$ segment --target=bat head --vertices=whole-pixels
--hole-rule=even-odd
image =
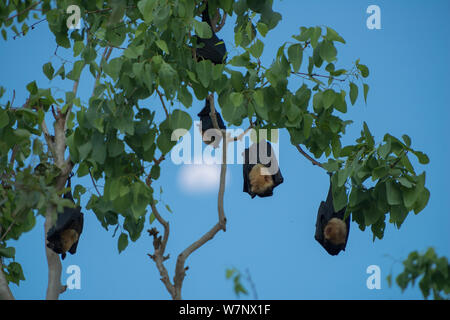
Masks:
[[[340,245],[345,243],[346,242],[347,232],[347,228],[346,223],[342,220],[338,218],[331,218],[327,224],[324,229],[324,239],[330,242],[334,245]]]
[[[69,229],[62,231],[60,237],[61,247],[64,253],[68,251],[77,240],[78,242],[79,234],[73,229]]]
[[[251,187],[251,192],[258,194],[262,194],[268,189],[274,187],[274,182],[272,176],[269,172],[268,168],[261,164],[257,164],[250,170],[249,176]]]

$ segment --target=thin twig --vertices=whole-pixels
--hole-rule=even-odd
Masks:
[[[19,210],[17,207],[14,212],[12,214],[13,220],[5,231],[5,233],[1,236],[0,241],[1,242],[5,239],[7,234],[9,233],[12,228],[12,227],[15,223],[18,216],[18,212]]]
[[[293,72],[293,74],[300,75],[308,76],[313,78],[316,77],[321,77],[335,80],[343,82],[346,80],[344,79],[339,79],[332,76],[321,75],[319,74],[314,73],[312,74],[300,72]]]
[[[89,168],[89,173],[93,184],[95,189],[97,192],[99,196],[100,198],[101,196],[101,195],[98,189],[94,180],[91,172]]]
[[[301,145],[296,145],[297,150],[306,158],[311,161],[313,165],[316,165],[324,169],[325,169],[322,164],[307,154],[300,146]]]
[[[15,99],[16,93],[14,88],[13,90],[13,97],[11,102],[11,106],[12,108]]]
[[[235,141],[234,142],[242,140],[242,138],[253,128],[253,124],[251,121],[250,125],[244,132],[237,136],[232,139],[231,141]]]
[[[19,16],[24,13],[32,9],[36,6],[40,4],[43,1],[38,1],[38,2],[33,4],[27,8],[8,18],[3,22],[6,22],[10,20],[13,19],[18,16]]]
[[[249,270],[247,267],[246,271],[247,275],[247,281],[249,282],[253,292],[254,300],[258,300],[258,296],[257,294],[256,287],[251,277],[251,275]]]
[[[169,114],[168,112],[165,104],[161,93],[158,89],[157,87],[156,90],[156,91],[159,97],[165,112],[167,118],[168,116],[169,118]]]

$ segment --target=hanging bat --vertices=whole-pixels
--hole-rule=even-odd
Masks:
[[[210,113],[211,113],[210,103],[208,97],[205,103],[205,107],[197,114],[200,118],[201,124],[201,132],[203,140],[208,145],[212,144],[213,148],[217,148],[222,138],[222,134],[216,135],[211,135],[205,134],[207,130],[211,129],[215,129]],[[217,121],[219,129],[227,129],[220,114],[216,110],[215,112]]]
[[[197,41],[197,45],[200,45],[201,47],[196,48],[197,61],[204,59],[205,60],[209,60],[215,64],[220,64],[226,62],[226,56],[227,52],[225,44],[223,40],[218,38],[213,29],[210,18],[208,10],[208,3],[202,13],[202,21],[207,22],[211,29],[212,33],[212,37],[208,39],[202,38],[196,36]]]
[[[66,251],[72,254],[75,254],[80,236],[82,232],[84,219],[81,211],[81,207],[77,206],[75,208],[65,207],[64,208],[63,212],[58,213],[57,221],[50,229],[47,234],[47,247],[51,249],[57,254],[61,254],[62,259],[64,260],[66,256]],[[74,202],[71,192],[64,194],[63,198],[68,199]],[[68,185],[70,186],[70,179],[69,177]]]
[[[338,255],[341,250],[345,251],[345,249],[348,239],[350,228],[350,216],[344,222],[344,218],[346,207],[335,213],[333,202],[331,179],[330,181],[330,186],[327,197],[326,202],[322,201],[319,208],[316,223],[315,239],[319,242],[330,255]]]
[[[249,194],[253,198],[257,195],[260,197],[267,197],[273,195],[273,189],[282,183],[284,179],[278,166],[278,163],[271,145],[268,141],[263,140],[259,143],[255,143],[244,151],[244,157],[243,174],[244,180],[243,191]]]

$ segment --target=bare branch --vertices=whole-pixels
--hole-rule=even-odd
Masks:
[[[157,87],[156,90],[156,91],[159,97],[165,112],[167,118],[168,116],[169,118],[169,114],[165,104],[161,93],[158,89]]]
[[[165,221],[159,213],[154,203],[151,204],[152,211],[158,221],[164,228],[164,232],[163,239],[158,238],[156,229],[149,230],[149,234],[154,237],[154,247],[155,251],[154,255],[149,254],[149,257],[154,260],[158,270],[161,276],[161,280],[174,300],[175,298],[175,289],[173,284],[171,283],[167,269],[164,265],[164,261],[168,259],[170,256],[164,257],[164,254],[168,240],[169,235],[170,231],[169,224],[166,220]]]
[[[186,259],[196,250],[212,239],[221,230],[226,231],[226,220],[223,203],[226,179],[226,170],[227,166],[226,161],[227,155],[226,130],[222,130],[223,140],[223,148],[219,190],[218,199],[218,222],[199,239],[189,246],[178,256],[176,266],[174,279],[175,295],[174,299],[178,300],[181,299],[181,290],[184,278],[186,274],[187,267],[185,267]],[[214,101],[213,96],[211,94],[209,97],[211,104],[212,115],[213,113],[215,116]],[[215,119],[215,126],[217,126],[217,119]]]
[[[211,24],[214,32],[216,33],[220,31],[223,27],[225,24],[227,16],[226,12],[225,11],[222,17],[221,17],[219,9],[217,9],[216,16],[212,19]],[[219,19],[221,19],[220,22],[221,23],[218,23]]]
[[[177,260],[175,273],[174,282],[176,293],[174,299],[179,300],[181,299],[181,289],[182,285],[185,275],[186,268],[184,266],[186,260],[195,250],[199,248],[214,237],[222,228],[220,224],[221,223],[217,223],[207,232],[199,239],[193,243],[187,248],[179,255]]]
[[[23,14],[32,9],[41,3],[43,1],[38,1],[27,8],[10,17],[5,20],[6,23],[8,21]]]
[[[338,81],[343,82],[346,80],[344,79],[339,79],[332,76],[321,75],[319,74],[313,73],[313,74],[298,72],[293,72],[293,74],[299,75],[313,77],[311,78],[317,77],[321,77],[331,79]]]
[[[324,169],[325,169],[322,164],[307,154],[300,146],[301,145],[296,145],[297,150],[306,158],[310,161],[311,161],[313,165],[316,165]]]
[[[100,198],[101,196],[101,194],[98,189],[94,180],[91,172],[89,168],[89,173],[93,184],[95,189],[96,190],[98,195],[99,195]]]
[[[0,259],[0,300],[14,300],[14,296],[13,296],[11,291],[9,287],[3,269],[3,265],[1,257]]]
[[[216,130],[220,130],[218,123],[215,109],[214,94],[212,93],[206,98],[209,100],[210,104],[210,116],[212,120],[214,127]]]
[[[242,140],[245,135],[253,128],[253,124],[254,123],[250,122],[250,126],[242,133],[239,135],[235,137],[234,137],[229,141],[227,142],[234,142]]]
[[[19,208],[16,208],[12,214],[13,220],[8,227],[1,237],[0,239],[0,243],[1,242],[5,239],[7,234],[9,233],[16,221],[18,214]],[[1,235],[1,231],[0,233]]]
[[[156,207],[154,203],[151,204],[152,211],[154,214],[157,220],[164,228],[164,234],[163,239],[161,243],[160,249],[159,249],[162,255],[165,253],[166,246],[167,244],[170,231],[169,223],[165,220],[162,217]]]

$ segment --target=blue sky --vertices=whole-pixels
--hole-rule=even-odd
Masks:
[[[286,181],[276,189],[273,197],[252,199],[242,191],[242,168],[238,165],[229,165],[229,181],[225,194],[225,210],[228,221],[226,233],[220,233],[211,241],[194,253],[186,262],[189,267],[183,289],[183,299],[235,299],[231,281],[225,279],[225,268],[235,267],[243,271],[249,269],[260,299],[420,299],[421,295],[417,287],[402,294],[398,288],[389,288],[385,279],[391,270],[398,274],[402,267],[397,261],[402,260],[413,250],[423,251],[432,245],[439,255],[449,256],[450,244],[448,232],[450,225],[450,210],[444,204],[448,200],[449,160],[449,82],[450,22],[448,18],[450,2],[442,1],[299,1],[275,1],[274,9],[282,14],[284,20],[266,37],[263,63],[269,64],[280,45],[299,32],[299,26],[330,26],[342,35],[348,44],[338,46],[339,66],[346,67],[358,58],[370,68],[368,105],[360,98],[343,118],[354,120],[342,142],[351,144],[358,135],[365,120],[379,143],[387,131],[397,137],[407,133],[412,139],[413,147],[428,154],[431,163],[424,167],[414,161],[418,172],[427,171],[427,186],[431,192],[430,204],[419,215],[409,214],[400,231],[388,224],[384,239],[373,242],[370,230],[363,232],[353,222],[346,251],[335,257],[330,256],[314,239],[316,214],[321,200],[325,199],[328,188],[328,177],[322,169],[313,166],[290,145],[288,132],[280,132],[280,166]],[[152,252],[152,241],[144,231],[140,239],[118,255],[117,238],[112,238],[113,230],[105,231],[92,212],[85,210],[85,226],[76,256],[69,255],[63,263],[63,271],[70,265],[75,264],[81,267],[81,290],[66,291],[60,299],[169,299],[154,263],[146,255]],[[217,221],[217,191],[212,187],[209,192],[188,193],[177,183],[182,168],[166,160],[162,166],[162,176],[156,185],[164,187],[163,200],[170,205],[174,213],[170,214],[161,207],[160,211],[171,221],[171,234],[167,249],[171,256],[166,265],[172,278],[176,256]],[[24,102],[26,95],[25,85],[34,79],[40,87],[50,86],[70,91],[72,83],[49,82],[42,73],[42,65],[50,60],[57,65],[60,61],[54,55],[54,39],[43,22],[24,37],[0,43],[0,84],[8,89],[6,98],[12,98],[12,89],[16,90],[16,106]],[[19,299],[41,299],[45,297],[47,274],[44,245],[43,218],[39,217],[35,228],[14,244],[17,249],[16,258],[23,266],[26,279],[19,287],[12,285],[13,294]],[[369,30],[366,26],[366,8],[373,3],[381,8],[381,30]],[[380,291],[366,288],[366,270],[371,264],[381,267],[382,282]],[[93,82],[87,71],[80,82],[79,95],[84,102],[90,95]],[[218,35],[225,40],[228,50],[233,52],[233,26],[229,23]],[[89,179],[85,177],[72,182],[85,185],[88,191],[81,202],[85,205],[94,189]],[[194,119],[204,103],[196,100],[189,110]],[[290,85],[295,87],[303,85],[300,79]],[[68,275],[63,272],[63,283]],[[61,50],[61,55],[70,57]]]

